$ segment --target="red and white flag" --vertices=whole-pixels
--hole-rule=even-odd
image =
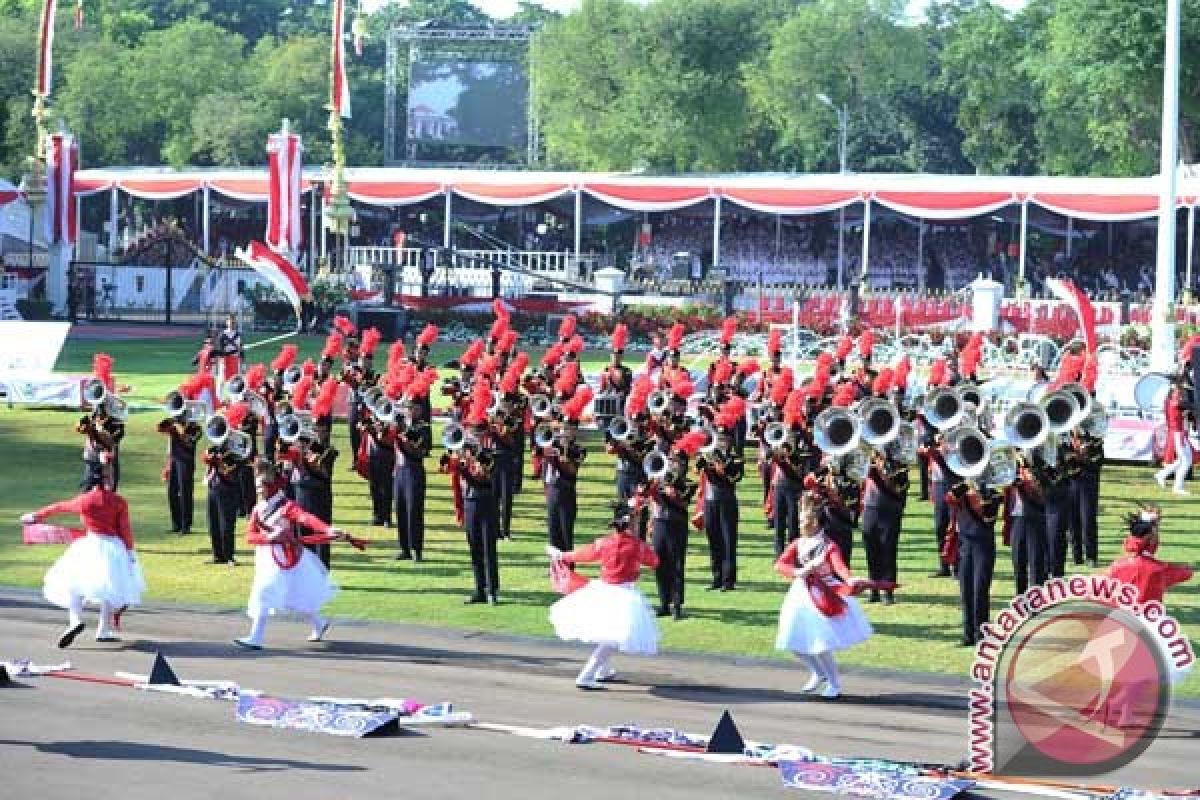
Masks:
[[[301,190],[302,154],[303,150],[299,136],[284,132],[269,135],[267,146],[269,174],[269,199],[267,213],[266,243],[280,253],[295,254],[300,248],[303,237],[303,229],[300,198]]]
[[[79,150],[75,137],[68,133],[56,133],[49,137],[47,145],[47,200],[44,210],[45,240],[52,244],[74,245],[77,237],[76,203],[74,193],[75,176],[79,166]]]
[[[274,251],[264,243],[252,240],[247,247],[236,251],[236,256],[251,267],[287,297],[300,320],[302,301],[311,298],[308,284],[296,268],[288,259]]]
[[[344,40],[345,30],[345,0],[335,0],[333,7],[331,55],[331,94],[330,107],[343,118],[351,118],[349,87],[346,73]]]
[[[39,32],[39,47],[35,94],[44,98],[50,95],[52,81],[54,23],[57,9],[57,0],[45,0],[40,21]]]
[[[1047,279],[1046,284],[1057,297],[1068,305],[1074,312],[1079,322],[1086,347],[1087,353],[1095,353],[1097,349],[1096,319],[1094,307],[1084,292],[1068,279],[1052,279]]]
[[[84,29],[85,19],[85,13],[84,0],[76,0],[73,17],[74,21],[74,29],[78,31]]]

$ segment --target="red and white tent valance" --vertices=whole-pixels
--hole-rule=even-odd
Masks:
[[[752,210],[767,213],[787,215],[801,215],[821,213],[842,208],[863,200],[860,192],[850,190],[728,187],[719,190],[723,199]]]

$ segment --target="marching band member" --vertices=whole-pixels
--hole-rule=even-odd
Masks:
[[[1186,432],[1185,415],[1188,410],[1183,383],[1180,379],[1175,379],[1163,405],[1167,431],[1167,445],[1163,457],[1163,468],[1155,474],[1155,481],[1164,489],[1168,479],[1174,476],[1174,494],[1185,496],[1190,493],[1184,488],[1188,472],[1192,465],[1192,447]]]
[[[103,383],[107,394],[104,400],[96,404],[90,415],[82,417],[76,427],[77,433],[86,436],[83,451],[84,471],[80,489],[85,491],[103,482],[102,464],[107,463],[114,492],[119,484],[120,472],[119,445],[125,434],[125,424],[113,414],[113,406],[109,398],[115,398],[115,383],[112,372],[113,358],[104,352],[93,355],[93,377]]]
[[[621,362],[628,339],[628,330],[625,324],[621,323],[614,328],[610,338],[611,350],[611,359],[609,365],[605,367],[600,376],[600,394],[611,393],[616,394],[619,398],[617,407],[623,409],[632,390],[633,380],[632,371]]]
[[[202,434],[200,427],[189,415],[185,405],[172,416],[160,421],[156,430],[168,437],[166,464],[163,471],[163,478],[167,485],[168,504],[172,523],[171,533],[187,534],[191,532],[194,508],[194,481],[197,444]],[[194,400],[185,384],[179,390],[187,400]]]
[[[1070,532],[1070,542],[1075,565],[1087,564],[1090,568],[1098,567],[1098,536],[1097,519],[1100,472],[1104,458],[1103,438],[1091,436],[1085,429],[1077,428],[1072,432],[1069,461],[1072,474],[1070,504],[1072,510]]]
[[[360,445],[363,449],[364,463],[359,473],[367,480],[372,506],[372,525],[391,528],[395,466],[395,439],[398,427],[390,421],[376,417],[373,409],[363,405],[358,414],[358,424],[360,431]]]
[[[498,603],[499,575],[497,559],[498,517],[493,486],[494,457],[487,417],[487,409],[491,401],[491,388],[486,382],[480,381],[473,388],[464,422],[465,429],[463,445],[452,455],[448,453],[443,466],[450,474],[455,495],[462,498],[461,521],[464,525],[471,557],[475,591],[464,603],[470,604],[487,603],[494,606]]]
[[[681,323],[675,323],[669,331],[667,338],[667,352],[665,362],[659,373],[659,388],[666,389],[671,387],[680,377],[687,377],[690,381],[690,376],[685,368],[681,367],[681,350],[685,329]]]
[[[566,595],[551,606],[550,619],[559,638],[570,641],[582,641],[596,645],[594,651],[576,678],[576,686],[581,689],[602,689],[601,682],[612,679],[616,674],[609,661],[615,652],[650,655],[656,654],[659,635],[657,624],[648,603],[636,584],[642,567],[657,567],[660,559],[653,548],[633,535],[628,506],[618,503],[610,533],[581,548],[566,553],[548,546],[550,556],[569,565],[600,562],[600,575],[584,587]]]
[[[549,545],[564,551],[574,548],[574,532],[578,501],[576,489],[579,470],[586,457],[586,451],[576,442],[579,420],[592,397],[592,390],[586,385],[575,390],[574,395],[562,405],[562,420],[559,432],[550,446],[542,448],[542,464],[548,520]]]
[[[1053,454],[1053,460],[1047,459],[1041,472],[1046,524],[1046,539],[1049,545],[1048,556],[1051,575],[1062,578],[1065,574],[1066,546],[1066,535],[1070,510],[1070,500],[1068,486],[1068,476],[1065,463],[1067,445],[1052,436],[1046,445]]]
[[[1009,532],[1006,538],[1010,545],[1017,594],[1022,594],[1032,585],[1036,586],[1044,583],[1048,576],[1050,545],[1046,532],[1044,498],[1039,477],[1041,468],[1039,454],[1022,451],[1018,455],[1018,468],[1017,479],[1006,491],[1006,513],[1005,517]]]
[[[773,524],[775,553],[781,555],[787,544],[799,537],[799,503],[804,477],[809,470],[811,451],[808,433],[803,422],[804,391],[796,389],[783,392],[789,387],[787,383],[780,381],[772,391],[772,401],[783,410],[783,424],[788,430],[789,440],[779,447],[772,449],[770,457],[770,519]]]
[[[360,550],[365,549],[365,543],[305,511],[286,497],[282,490],[285,480],[274,465],[261,458],[255,465],[255,481],[259,499],[250,516],[246,542],[255,547],[255,574],[247,607],[252,626],[247,636],[233,640],[239,647],[252,650],[262,650],[268,616],[277,612],[291,611],[307,616],[311,625],[310,642],[321,642],[331,623],[320,615],[320,608],[338,592],[327,569],[306,546],[319,542],[346,541]]]
[[[339,384],[331,378],[326,378],[312,407],[315,437],[303,436],[285,452],[283,460],[289,464],[290,485],[295,502],[303,510],[330,524],[333,510],[332,493],[333,470],[339,453],[330,442],[333,396]],[[328,542],[316,542],[305,545],[313,549],[328,570],[330,566],[331,551]]]
[[[951,577],[951,563],[942,555],[945,551],[945,541],[951,522],[951,508],[946,498],[950,487],[956,483],[958,478],[950,469],[946,461],[946,444],[940,431],[930,427],[929,430],[932,435],[931,443],[918,449],[924,456],[928,465],[929,485],[934,514],[934,529],[939,560],[939,569],[930,577]]]
[[[775,571],[792,582],[781,609],[775,649],[790,651],[809,668],[812,677],[800,690],[806,693],[814,692],[824,684],[823,697],[833,699],[840,696],[841,686],[834,653],[865,641],[874,632],[855,599],[846,595],[868,584],[853,577],[837,545],[827,536],[820,523],[819,508],[824,499],[821,495],[807,490],[800,504],[801,536],[790,543],[775,562]]]
[[[670,453],[668,466],[662,476],[649,476],[650,514],[653,526],[652,545],[660,562],[656,570],[656,581],[660,601],[657,616],[664,617],[670,615],[676,620],[682,619],[685,596],[685,574],[688,528],[688,507],[698,487],[687,479],[688,458],[699,450],[706,438],[703,432],[698,431],[688,434],[676,441]]]
[[[395,559],[423,561],[425,512],[427,481],[425,461],[433,449],[432,429],[426,416],[427,401],[432,384],[437,378],[436,370],[428,366],[406,388],[408,419],[399,418],[394,439],[395,454],[394,493],[398,550]]]
[[[643,421],[646,417],[646,404],[653,387],[652,380],[647,376],[641,376],[633,385],[624,405],[625,416],[631,426],[630,435],[622,440],[615,439],[609,430],[605,429],[606,452],[616,456],[616,485],[618,501],[627,502],[633,497],[645,480],[645,475],[642,463],[651,446],[645,435]]]
[[[53,604],[69,611],[68,625],[58,640],[58,648],[68,648],[85,627],[82,615],[84,603],[99,603],[100,611],[96,640],[100,642],[118,641],[115,632],[121,612],[128,606],[139,603],[145,587],[144,577],[136,556],[127,503],[112,487],[111,466],[105,461],[101,468],[101,482],[72,499],[52,504],[22,517],[23,524],[35,524],[57,514],[78,514],[86,531],[85,535],[74,540],[45,575],[43,595]]]
[[[907,465],[896,461],[887,454],[875,452],[862,489],[863,503],[862,534],[870,580],[895,583],[897,579],[898,540],[901,529],[909,482]],[[881,599],[887,605],[894,605],[894,592],[886,590]],[[878,590],[871,590],[869,602],[880,602],[881,596]]]
[[[294,343],[281,346],[280,353],[270,364],[274,379],[264,381],[262,393],[266,406],[267,414],[263,421],[263,451],[268,460],[275,461],[278,445],[278,404],[286,399],[287,393],[284,384],[284,375],[294,364],[298,354],[298,347]]]
[[[501,396],[490,422],[496,449],[495,453],[494,490],[498,505],[500,539],[511,539],[511,525],[515,497],[519,491],[524,452],[524,434],[525,410],[520,389],[520,379],[528,360],[522,353],[505,372],[500,382]]]
[[[220,379],[222,383],[226,382],[236,375],[240,373],[242,359],[244,355],[242,336],[237,326],[237,317],[233,314],[228,314],[224,328],[217,337],[216,348],[216,354],[219,358],[219,362],[221,374]]]
[[[223,443],[210,445],[202,458],[206,468],[205,481],[207,492],[207,520],[213,557],[209,563],[236,566],[235,545],[236,522],[244,501],[240,477],[244,461],[237,453]],[[243,404],[235,403],[222,412],[231,431],[239,429],[248,408]]]
[[[958,553],[958,574],[963,616],[963,646],[974,646],[982,636],[981,626],[988,621],[990,613],[990,593],[996,558],[996,543],[995,528],[1001,497],[988,488],[977,489],[968,482],[960,481],[950,489],[948,501],[952,506]]]
[[[764,441],[763,436],[767,424],[778,420],[777,412],[781,411],[787,395],[792,389],[793,375],[791,370],[783,367],[781,361],[781,330],[773,329],[769,332],[767,348],[770,364],[763,372],[750,397],[750,402],[760,408],[760,413],[749,433],[758,444],[757,465],[762,485],[763,501],[767,508],[768,519],[772,516],[768,501],[773,477],[772,448]],[[784,398],[779,403],[772,402],[776,396]],[[779,389],[778,383],[787,383],[786,388]]]
[[[428,323],[416,338],[412,363],[417,372],[424,372],[432,367],[429,361],[431,349],[438,339],[439,331],[438,327]],[[426,392],[422,397],[417,398],[417,402],[421,403],[423,407],[421,418],[427,422],[432,421],[432,405],[430,392]]]
[[[698,458],[696,465],[700,478],[703,509],[703,525],[709,545],[712,574],[712,582],[708,588],[724,592],[736,589],[739,504],[737,496],[737,485],[744,475],[744,460],[737,454],[735,437],[738,421],[745,418],[745,400],[735,396],[722,407],[715,420],[716,449],[711,455]]]

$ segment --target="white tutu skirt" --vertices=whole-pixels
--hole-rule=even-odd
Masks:
[[[285,570],[278,565],[272,555],[273,547],[259,545],[255,550],[255,573],[247,608],[248,617],[255,618],[267,613],[290,611],[308,615],[318,612],[322,606],[336,595],[337,589],[324,565],[314,553],[304,548],[300,560],[294,568]]]
[[[89,533],[73,542],[45,575],[43,593],[46,600],[62,608],[69,608],[72,596],[80,596],[88,603],[107,603],[116,608],[138,604],[146,587],[144,576],[135,554],[128,550],[118,537]]]
[[[779,626],[775,645],[777,649],[800,654],[813,655],[842,650],[863,642],[874,632],[855,598],[848,596],[842,598],[845,603],[845,610],[836,617],[827,617],[815,605],[807,583],[802,579],[794,579],[780,611]]]
[[[659,632],[654,613],[635,583],[611,584],[595,579],[585,586],[555,602],[550,609],[550,620],[559,639],[614,646],[622,653],[652,655],[657,652]]]

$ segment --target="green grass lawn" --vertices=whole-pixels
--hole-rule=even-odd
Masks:
[[[337,616],[410,621],[470,629],[553,636],[546,609],[555,599],[547,579],[545,510],[540,486],[528,478],[514,512],[514,540],[500,542],[501,606],[463,606],[472,582],[464,534],[453,519],[448,481],[430,469],[426,562],[394,562],[394,531],[371,527],[368,485],[348,470],[346,425],[337,425],[335,445],[343,452],[336,471],[335,522],[373,542],[365,554],[342,547],[334,553],[334,574],[342,590],[329,609]],[[129,501],[152,600],[195,602],[234,608],[244,605],[253,573],[248,552],[238,568],[202,564],[210,553],[204,513],[205,492],[197,479],[196,531],[186,538],[171,534],[164,487],[160,477],[166,444],[154,428],[162,413],[148,410],[132,413],[122,455],[122,493]],[[727,594],[704,592],[710,578],[704,534],[693,531],[688,561],[687,619],[662,625],[666,648],[772,657],[778,609],[788,586],[773,573],[772,538],[765,527],[758,476],[752,468],[741,492],[739,591]],[[968,675],[971,652],[959,646],[960,624],[957,582],[927,577],[935,565],[931,506],[915,500],[915,482],[900,542],[900,589],[896,606],[864,605],[877,635],[838,658],[848,664]],[[0,519],[8,520],[9,536],[0,541],[0,585],[36,587],[62,547],[20,545],[17,520],[21,513],[75,493],[81,467],[79,437],[73,432],[76,412],[0,408]],[[1200,558],[1197,524],[1200,498],[1176,498],[1154,486],[1148,467],[1106,466],[1100,520],[1102,564],[1117,557],[1122,539],[1118,517],[1136,500],[1155,500],[1165,507],[1163,558],[1195,564]],[[93,348],[115,356],[117,381],[133,385],[133,405],[155,403],[187,374],[195,341],[168,339],[97,343],[69,340],[57,369],[88,372]],[[604,532],[615,490],[613,462],[594,433],[587,440],[590,452],[581,476],[577,543]],[[1194,637],[1200,634],[1200,581],[1173,589],[1167,607]],[[1010,599],[1014,586],[1008,550],[1001,546],[993,591],[993,607]],[[1181,687],[1183,694],[1200,697],[1200,679],[1195,671]],[[866,574],[862,546],[857,542],[851,564],[857,573]],[[306,356],[319,353],[321,338],[299,339]],[[439,346],[436,362],[452,358],[459,348]],[[653,597],[653,576],[643,575],[643,588]],[[278,351],[272,346],[256,353],[266,361]],[[589,359],[595,366],[607,356],[594,352]],[[127,620],[131,631],[137,631],[136,614]]]

